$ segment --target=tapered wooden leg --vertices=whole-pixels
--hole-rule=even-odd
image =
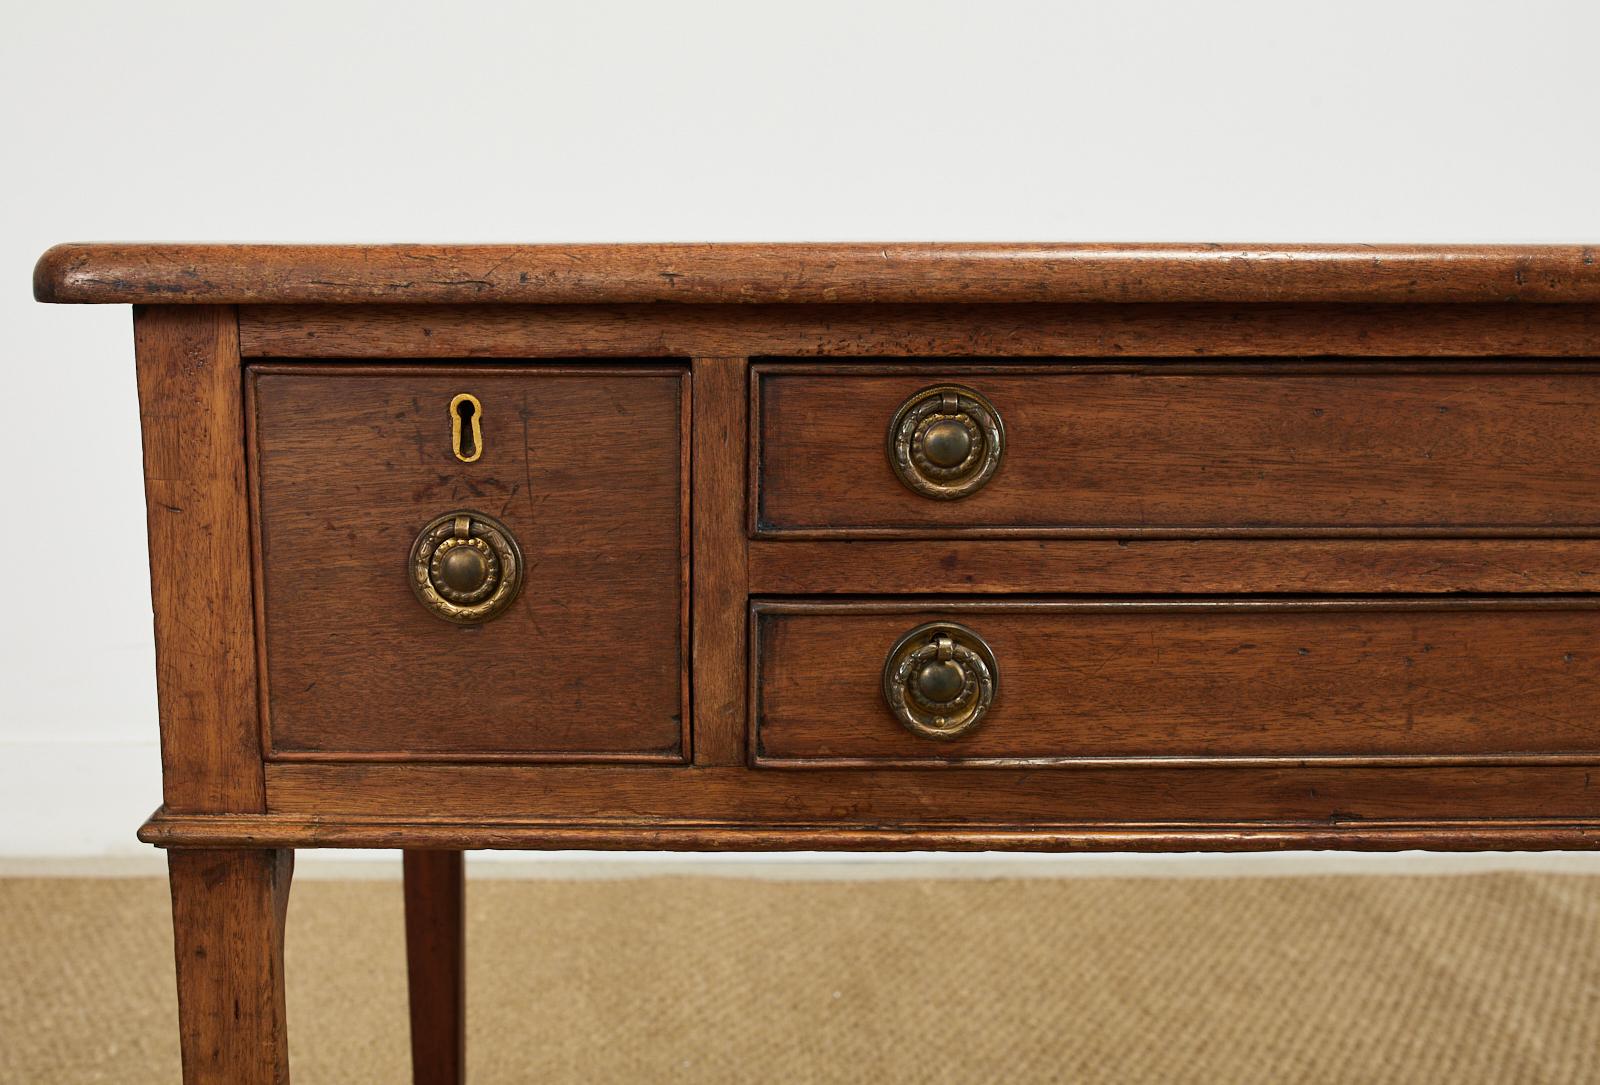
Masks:
[[[167,854],[173,910],[183,1081],[188,1085],[285,1085],[289,1081],[284,986],[284,931],[294,852],[286,849],[170,849]]]
[[[465,1052],[464,895],[463,853],[459,851],[407,850],[403,853],[404,886],[413,1081],[417,1085],[457,1085],[464,1080]]]

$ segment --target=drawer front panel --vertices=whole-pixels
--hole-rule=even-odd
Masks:
[[[1527,364],[1445,368],[1352,363],[1200,366],[1175,364],[1128,367],[1085,366],[932,368],[765,365],[757,373],[754,535],[821,537],[954,537],[989,534],[1139,536],[1272,535],[1596,534],[1600,525],[1600,372],[1584,364],[1558,371]],[[955,386],[977,394],[1003,423],[997,467],[985,478],[976,452],[967,491],[949,500],[917,491],[896,475],[891,420],[920,390]],[[960,440],[980,442],[981,424]],[[970,417],[952,398],[950,412]]]
[[[681,761],[685,755],[686,445],[687,373],[666,368],[376,368],[279,365],[251,370],[254,475],[267,682],[265,709],[270,757],[606,759]],[[498,520],[521,547],[523,586],[503,612],[478,624],[453,624],[428,611],[411,586],[411,550],[424,525],[462,509]],[[476,397],[478,438],[458,452],[451,432],[452,401],[464,394]]]
[[[753,760],[770,765],[1057,763],[1267,760],[1389,763],[1415,759],[1502,762],[1600,759],[1600,603],[1583,596],[1524,600],[1133,601],[966,604],[756,603],[753,615]],[[884,662],[903,634],[928,624],[954,622],[979,637],[991,653],[996,686],[986,712],[969,731],[955,738],[923,738],[895,716],[885,687]],[[937,664],[937,655],[924,653],[920,666]]]

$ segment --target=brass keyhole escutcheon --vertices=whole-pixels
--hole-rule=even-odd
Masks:
[[[482,426],[482,403],[470,393],[462,393],[454,396],[450,403],[451,434],[452,450],[456,458],[462,463],[474,463],[481,457],[483,449]]]
[[[480,513],[466,510],[447,513],[430,521],[417,536],[410,551],[409,572],[412,591],[425,608],[438,617],[457,624],[479,624],[498,616],[514,601],[522,585],[523,563],[520,548],[511,532],[502,522]]]
[[[981,722],[998,694],[999,678],[996,660],[987,643],[974,630],[951,621],[922,624],[903,635],[890,650],[884,665],[882,679],[885,701],[901,724],[920,737],[949,740],[967,734]]]
[[[985,486],[1000,466],[1004,450],[1004,429],[998,411],[985,397],[973,389],[956,385],[937,385],[920,390],[904,402],[894,416],[889,431],[888,452],[891,465],[900,481],[914,492],[934,499],[953,500],[968,496]]]

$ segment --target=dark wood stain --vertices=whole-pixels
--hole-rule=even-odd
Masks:
[[[285,1085],[289,1082],[284,961],[284,934],[294,853],[286,848],[200,848],[176,848],[167,854],[173,918],[182,1070],[184,1085],[211,1085],[222,1082],[255,1085]]]
[[[1192,821],[1144,823],[1136,821],[963,825],[857,825],[839,822],[794,822],[759,825],[664,819],[639,823],[624,834],[609,822],[501,820],[486,824],[384,816],[336,822],[306,815],[178,815],[159,812],[141,829],[140,840],[160,846],[274,847],[292,843],[301,846],[359,848],[415,846],[558,850],[563,849],[717,851],[777,851],[811,848],[857,851],[1129,851],[1133,852],[1323,850],[1378,851],[1425,849],[1444,851],[1585,850],[1600,847],[1600,833],[1592,819],[1505,818],[1486,820],[1454,819],[1445,827],[1434,821],[1332,819],[1315,823]]]
[[[1600,830],[1600,787],[1594,786],[1593,761],[1581,764],[1498,765],[1494,764],[1304,765],[1290,757],[1271,764],[1194,766],[1141,763],[1099,766],[954,769],[944,766],[788,770],[727,767],[488,765],[353,763],[276,763],[267,766],[269,809],[274,815],[309,818],[337,810],[340,817],[467,822],[490,834],[489,821],[528,822],[554,830],[563,825],[608,827],[620,847],[646,847],[658,822],[743,828],[790,827],[789,848],[805,848],[806,840],[794,827],[891,830],[958,827],[978,831],[1002,827],[1203,824],[1357,828],[1371,821],[1431,825],[1445,844],[1457,822],[1530,821],[1546,824],[1565,822]],[[1026,841],[1014,837],[1011,847],[1029,850]]]
[[[746,646],[747,583],[743,533],[747,434],[744,407],[747,376],[744,358],[696,358],[692,367],[695,386],[694,443],[694,762],[703,765],[735,765],[744,761],[746,709],[743,663]]]
[[[458,1085],[465,1080],[466,1007],[464,857],[460,849],[406,849],[402,855],[410,1036],[414,1085]]]
[[[1131,369],[985,370],[905,364],[881,370],[759,368],[755,533],[830,537],[1031,534],[1142,535],[1372,533],[1600,532],[1593,495],[1600,486],[1600,372],[1586,367],[1557,372],[1536,366],[1461,370],[1328,365],[1297,369],[1152,365]],[[992,401],[1005,423],[1007,447],[1001,467],[987,487],[958,501],[930,500],[899,484],[885,454],[885,432],[898,406],[919,389],[938,383],[968,384]]]
[[[241,349],[246,356],[326,358],[485,358],[792,355],[811,356],[913,355],[923,357],[1273,357],[1333,355],[1352,357],[1592,356],[1600,339],[1600,304],[1486,304],[1148,303],[1104,304],[830,304],[826,306],[656,303],[652,304],[576,305],[250,305],[240,313]]]
[[[1543,609],[1516,609],[1498,600],[1404,603],[1364,600],[1324,601],[1314,608],[1293,601],[1077,602],[870,605],[846,603],[758,606],[753,751],[757,763],[809,767],[903,763],[1065,763],[1103,760],[1336,759],[1346,763],[1420,756],[1535,760],[1547,755],[1600,756],[1600,736],[1591,724],[1600,708],[1600,656],[1589,650],[1600,631],[1600,603],[1576,597]],[[900,633],[935,619],[970,625],[992,647],[999,665],[1000,693],[992,710],[972,733],[946,742],[917,737],[901,726],[883,705],[881,663]]]
[[[686,755],[686,568],[684,423],[688,374],[667,369],[335,370],[313,367],[257,367],[252,376],[263,567],[271,756],[626,757],[680,760]],[[520,540],[526,561],[525,588],[509,611],[482,626],[455,627],[425,612],[409,591],[405,562],[414,537],[428,520],[456,509],[474,509],[503,520]],[[475,464],[460,464],[450,448],[448,404],[462,390],[483,402],[484,450]]]
[[[761,539],[748,544],[748,585],[756,595],[968,594],[981,595],[1068,593],[1157,594],[1322,593],[1592,592],[1600,588],[1600,539],[1543,538],[1299,539],[1259,538],[1243,539],[1095,539],[825,540]]]
[[[43,253],[33,273],[35,298],[53,302],[238,304],[391,300],[445,304],[482,301],[597,304],[664,301],[810,304],[926,302],[1281,302],[1290,301],[1600,302],[1600,269],[1593,246],[1440,246],[1366,245],[845,243],[837,244],[454,245],[63,244]]]
[[[234,311],[221,306],[137,308],[134,325],[142,431],[165,804],[176,811],[253,812],[265,809],[257,719],[256,631],[250,567],[251,547],[246,483],[240,360]]]

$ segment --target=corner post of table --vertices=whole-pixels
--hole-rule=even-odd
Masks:
[[[236,310],[227,306],[170,305],[135,307],[134,326],[142,430],[165,809],[175,813],[259,813],[265,811],[251,556],[250,506],[247,492],[243,377]]]
[[[236,310],[231,306],[173,304],[135,307],[134,329],[143,444],[165,811],[184,814],[258,814],[266,811],[252,568],[251,510],[247,487],[245,399]],[[293,852],[281,848],[197,849],[169,849],[184,1081],[279,1084],[288,1080],[283,974],[283,934]]]

